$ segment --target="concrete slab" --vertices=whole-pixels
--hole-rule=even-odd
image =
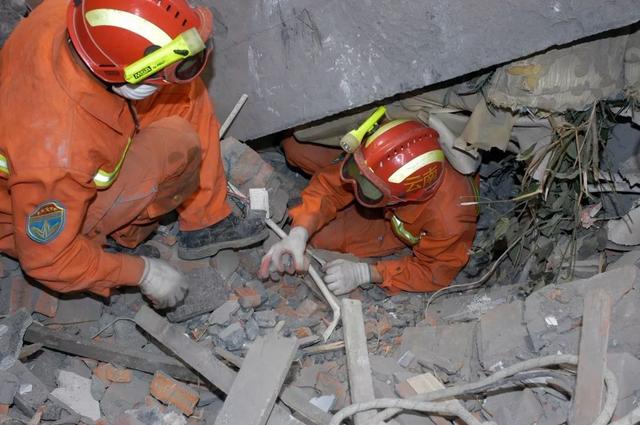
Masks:
[[[541,2],[488,0],[469,2],[465,0],[427,2],[415,0],[384,2],[349,0],[337,2],[319,2],[311,0],[291,0],[272,2],[253,0],[226,2],[222,0],[197,0],[213,9],[215,20],[215,52],[206,76],[221,121],[227,116],[243,93],[248,93],[249,99],[228,132],[241,139],[252,139],[303,124],[393,96],[411,91],[581,38],[636,22],[640,19],[640,12],[635,0],[584,0],[577,4],[571,0],[546,0]]]

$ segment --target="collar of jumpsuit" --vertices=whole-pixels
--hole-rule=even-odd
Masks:
[[[126,100],[122,97],[108,91],[105,86],[90,75],[88,70],[74,58],[71,51],[72,47],[67,42],[66,30],[53,40],[53,56],[55,63],[55,76],[61,86],[67,94],[85,110],[97,119],[121,134],[125,133],[123,120],[131,120],[131,115]]]

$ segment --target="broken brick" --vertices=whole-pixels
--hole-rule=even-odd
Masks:
[[[159,400],[165,403],[176,407],[187,416],[191,415],[199,399],[199,393],[186,385],[177,381],[160,371],[156,371],[154,378],[150,385],[150,393]]]
[[[374,321],[365,321],[365,333],[367,340],[371,339],[375,336],[377,323]]]
[[[384,335],[391,330],[393,326],[392,325],[388,317],[386,314],[381,317],[381,319],[377,321],[376,326],[376,333],[378,337],[380,337]]]
[[[112,382],[123,383],[127,383],[131,381],[132,377],[132,371],[127,369],[118,368],[109,363],[103,363],[93,370],[94,375],[101,379],[104,383]]]
[[[293,332],[296,336],[299,339],[308,337],[312,335],[312,331],[307,327],[302,327],[295,329]]]
[[[10,405],[8,404],[0,404],[0,415],[6,415],[8,414]]]
[[[238,301],[243,308],[247,309],[257,307],[262,304],[262,297],[260,293],[256,290],[252,288],[241,287],[234,290],[239,297]]]
[[[338,410],[345,406],[349,401],[347,397],[347,391],[346,386],[329,372],[323,372],[318,373],[315,387],[324,395],[334,395],[336,398],[336,404],[335,409]]]

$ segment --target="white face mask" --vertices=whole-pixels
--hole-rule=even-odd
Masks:
[[[154,85],[142,84],[138,84],[134,85],[130,84],[126,84],[118,86],[112,86],[113,92],[127,99],[134,100],[141,100],[153,94],[157,91],[159,87]]]

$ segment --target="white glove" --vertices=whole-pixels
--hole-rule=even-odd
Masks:
[[[188,288],[188,284],[183,274],[164,261],[154,258],[142,257],[145,264],[145,268],[141,279],[139,285],[141,292],[152,301],[154,308],[161,309],[175,306],[179,302],[184,299]]]
[[[269,273],[277,270],[280,273],[285,272],[285,267],[287,272],[291,274],[295,271],[302,272],[308,267],[308,261],[305,261],[304,253],[306,248],[308,237],[308,232],[304,227],[298,226],[291,229],[288,236],[272,246],[262,259],[260,270],[260,276],[264,278],[268,277]]]
[[[370,266],[366,263],[348,261],[341,259],[330,261],[325,267],[325,275],[324,279],[327,286],[335,295],[344,295],[354,290],[360,285],[371,282]]]

